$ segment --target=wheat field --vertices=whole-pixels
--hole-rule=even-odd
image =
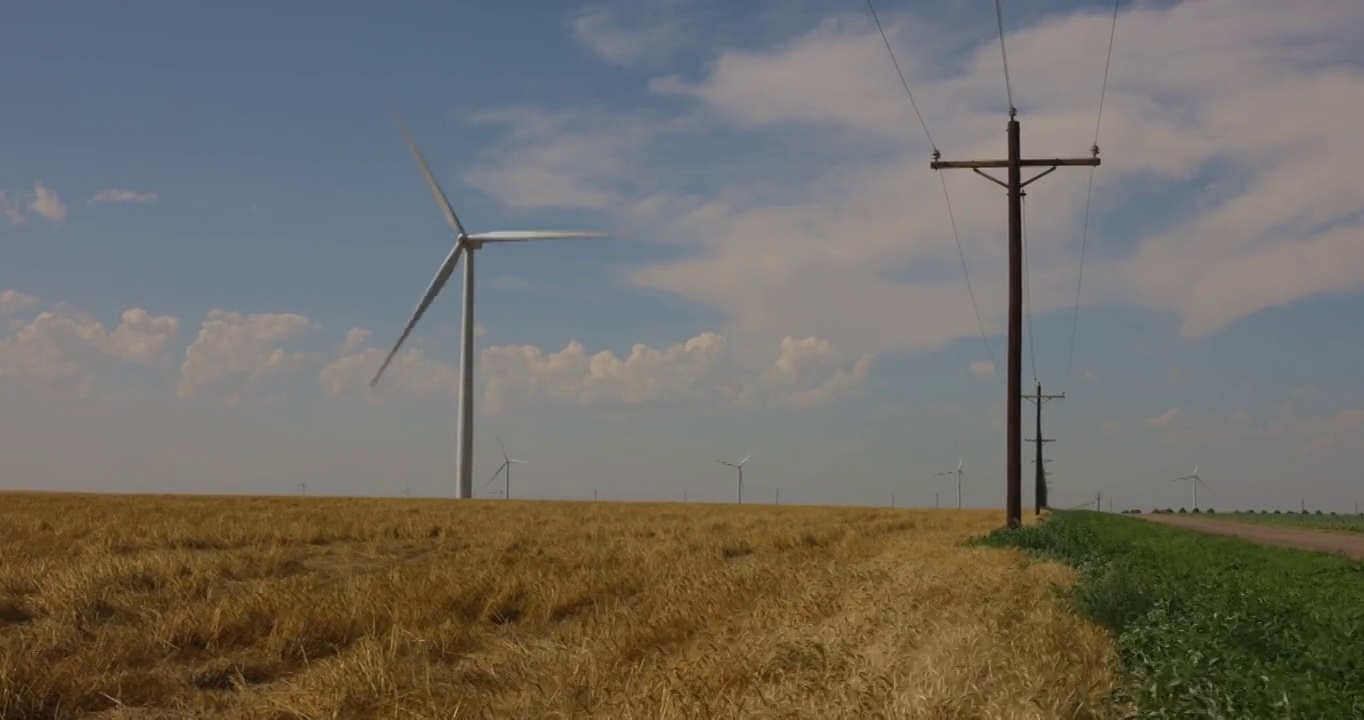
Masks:
[[[659,718],[1107,718],[1114,651],[1106,634],[1063,609],[1053,586],[1070,582],[1069,570],[1008,551],[962,545],[999,524],[1000,512],[756,506],[392,499],[123,496],[0,493],[0,718],[543,718],[570,717]]]

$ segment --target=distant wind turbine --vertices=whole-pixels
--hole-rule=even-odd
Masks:
[[[962,468],[963,460],[959,458],[959,462],[956,469],[942,472],[935,474],[934,477],[940,477],[956,475],[957,483],[957,505],[958,509],[962,509],[962,479],[964,475]]]
[[[295,487],[300,491],[300,495],[306,495],[307,486],[306,482],[299,482]]]
[[[605,233],[572,231],[496,231],[468,234],[459,220],[449,201],[433,176],[424,158],[409,135],[405,125],[395,112],[395,120],[411,153],[419,166],[426,183],[444,218],[456,235],[455,244],[443,262],[398,339],[369,385],[374,387],[410,333],[452,275],[462,255],[467,255],[464,270],[463,309],[460,352],[460,408],[457,438],[457,498],[467,499],[473,496],[472,472],[473,408],[474,252],[485,244],[560,239],[605,237]]]
[[[524,464],[525,461],[518,459],[513,459],[508,456],[506,449],[501,440],[497,437],[497,441],[504,457],[504,462],[485,485],[485,488],[497,479],[498,475],[503,475],[505,483],[503,496],[505,500],[510,498],[510,466],[513,464]]]
[[[738,469],[738,503],[742,505],[743,491],[743,466],[751,457],[751,453],[742,460],[737,463],[732,463],[722,460],[715,460],[721,464]]]
[[[1198,465],[1195,464],[1192,474],[1173,479],[1171,482],[1176,482],[1189,480],[1191,484],[1192,502],[1194,511],[1198,509],[1198,486],[1202,485],[1205,489],[1209,489],[1201,479],[1198,473]]]

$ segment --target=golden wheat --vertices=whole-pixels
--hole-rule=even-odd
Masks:
[[[370,717],[629,718],[728,717],[1069,718],[1106,716],[1113,652],[1106,634],[1060,608],[1052,586],[1069,581],[1067,570],[1008,551],[963,546],[962,542],[997,525],[998,512],[708,505],[363,499],[105,496],[0,494],[0,718]]]

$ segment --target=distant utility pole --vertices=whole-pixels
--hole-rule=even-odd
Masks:
[[[953,169],[970,169],[1005,188],[1008,195],[1009,251],[1009,297],[1007,371],[1007,492],[1006,515],[1008,527],[1015,528],[1021,524],[1021,477],[1022,323],[1022,203],[1025,186],[1061,167],[1091,167],[1100,165],[1098,145],[1092,146],[1090,158],[1025,159],[1021,157],[1020,129],[1016,108],[1010,106],[1007,130],[1008,157],[1004,160],[981,160],[949,162],[941,161],[939,152],[935,150],[930,167],[934,170]],[[992,168],[1007,168],[1007,181],[1002,181],[983,171]],[[1047,168],[1026,181],[1021,178],[1023,167]]]
[[[1096,492],[1095,510],[1101,513],[1102,509],[1102,492]]]
[[[893,510],[896,506],[896,502],[895,493],[893,490],[891,493],[891,507]]]
[[[1039,515],[1043,507],[1048,507],[1048,503],[1043,454],[1043,443],[1054,442],[1056,439],[1047,439],[1042,437],[1042,412],[1043,406],[1047,400],[1065,398],[1065,393],[1047,395],[1043,394],[1041,383],[1037,382],[1035,394],[1022,397],[1035,403],[1036,409],[1036,437],[1030,440],[1035,443],[1036,448],[1035,495],[1035,515]]]

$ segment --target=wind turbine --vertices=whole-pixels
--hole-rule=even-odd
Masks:
[[[743,477],[743,466],[751,457],[751,453],[742,460],[737,463],[732,463],[722,460],[715,461],[727,466],[736,468],[738,471],[738,503],[742,505]]]
[[[394,113],[396,122],[411,153],[419,166],[427,185],[445,220],[456,236],[455,243],[440,267],[397,341],[370,383],[374,387],[416,324],[451,277],[462,255],[467,256],[464,268],[463,305],[460,352],[460,408],[457,437],[457,497],[463,499],[472,498],[473,380],[474,289],[474,252],[487,244],[555,239],[594,238],[605,237],[605,233],[570,231],[496,231],[468,234],[461,223],[400,118]]]
[[[955,474],[957,479],[957,508],[962,510],[962,480],[964,473],[962,469],[963,460],[959,457],[959,462],[956,469],[942,472],[935,474],[934,477],[939,477],[950,476]]]
[[[1198,495],[1197,491],[1199,485],[1203,485],[1204,489],[1209,489],[1201,479],[1198,473],[1198,465],[1195,464],[1192,474],[1181,477],[1171,480],[1171,482],[1177,482],[1187,480],[1191,481],[1192,499],[1193,509],[1198,510]]]
[[[510,499],[510,482],[509,477],[511,464],[524,464],[525,460],[513,459],[508,456],[505,448],[500,438],[496,439],[502,451],[504,458],[504,462],[485,485],[485,488],[498,478],[499,474],[503,475],[505,483],[504,490],[504,499]]]

